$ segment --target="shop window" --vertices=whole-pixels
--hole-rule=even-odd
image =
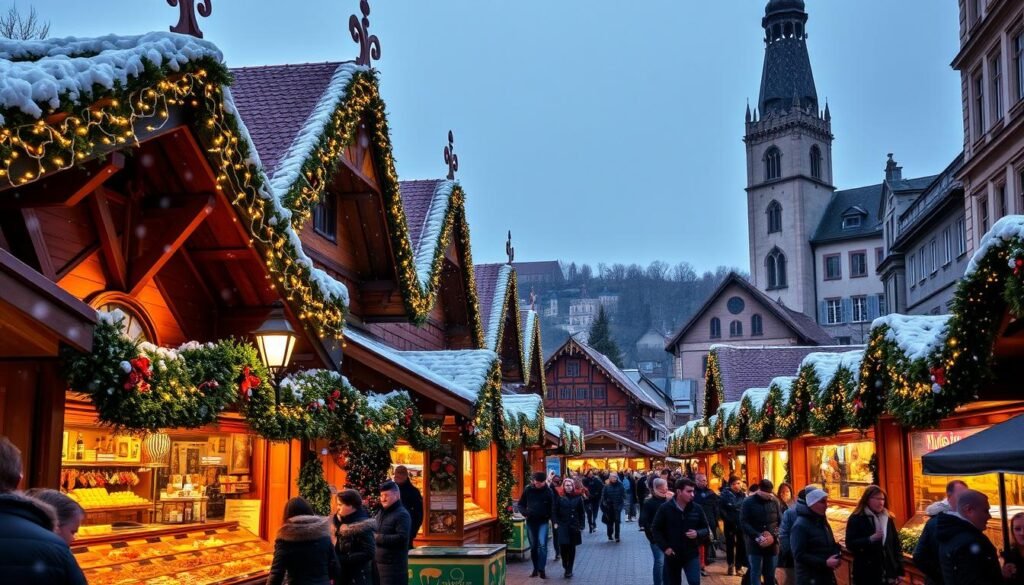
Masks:
[[[875,452],[875,443],[871,440],[837,441],[836,442],[808,447],[807,454],[811,482],[821,484],[832,500],[854,503],[859,499],[866,487],[873,483],[873,476],[870,466],[871,459]]]
[[[788,460],[788,451],[784,450],[764,450],[760,452],[762,478],[770,480],[777,487],[786,480],[790,476],[787,470]]]
[[[418,489],[421,495],[426,493],[424,487],[424,464],[425,456],[423,452],[416,451],[410,445],[400,444],[395,447],[391,452],[392,465],[389,471],[389,477],[394,477],[395,468],[400,465],[405,467],[408,472],[409,478],[409,482]],[[424,534],[426,529],[425,522],[417,534]]]
[[[471,452],[467,450],[463,452],[463,490],[464,524],[467,525],[495,517],[495,495],[496,491],[491,462],[491,451]]]
[[[909,524],[918,526],[925,521],[924,512],[928,505],[945,498],[945,488],[947,483],[954,479],[966,480],[970,488],[986,494],[993,506],[991,519],[985,533],[997,545],[1001,545],[1000,518],[998,508],[999,497],[998,474],[976,475],[965,477],[923,475],[922,459],[924,455],[982,431],[987,427],[971,427],[952,430],[924,431],[910,434],[910,451],[912,466],[912,496],[914,508],[918,515]],[[1011,516],[1024,506],[1024,475],[1005,474],[1007,506]]]

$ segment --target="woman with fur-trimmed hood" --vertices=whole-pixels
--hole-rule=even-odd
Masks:
[[[374,536],[376,521],[370,517],[364,506],[359,491],[348,489],[338,493],[339,509],[333,520],[336,539],[335,548],[341,569],[341,577],[335,581],[336,585],[372,585],[372,563],[374,559],[376,546]]]
[[[294,497],[285,506],[284,525],[279,529],[275,543],[274,556],[267,583],[271,585],[280,585],[285,582],[291,585],[330,585],[332,581],[338,579],[340,573],[337,556],[331,543],[331,518],[316,515],[309,504],[302,497]]]

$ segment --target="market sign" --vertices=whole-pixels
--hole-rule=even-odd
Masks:
[[[961,429],[933,431],[914,433],[913,438],[914,456],[919,457],[923,455],[951,445],[963,439],[975,434],[983,429],[983,427]]]

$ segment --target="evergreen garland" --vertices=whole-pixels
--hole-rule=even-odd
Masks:
[[[711,413],[716,412],[724,400],[724,390],[721,378],[721,374],[718,362],[717,351],[712,348],[708,355],[705,373],[705,382],[704,417],[707,421]]]
[[[331,493],[330,486],[326,480],[322,463],[318,457],[312,457],[301,466],[298,482],[299,495],[309,503],[316,514],[322,516],[329,516],[331,509]]]
[[[840,364],[832,377],[826,384],[822,384],[813,368],[807,367],[802,369],[801,376],[810,376],[807,382],[812,394],[813,405],[810,411],[809,422],[809,430],[817,436],[833,436],[848,425],[848,397],[852,394],[855,387],[854,374],[845,366]]]

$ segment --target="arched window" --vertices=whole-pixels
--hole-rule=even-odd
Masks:
[[[781,152],[778,148],[773,146],[768,149],[765,155],[765,180],[771,180],[781,178],[781,160],[782,156]]]
[[[754,314],[751,318],[751,336],[758,336],[763,335],[763,320],[761,314]]]
[[[767,216],[768,230],[768,234],[779,233],[782,231],[782,219],[781,221],[782,208],[781,204],[776,200],[772,200],[769,204],[766,211]]]
[[[820,148],[817,145],[813,145],[810,150],[810,165],[812,178],[821,179],[821,175],[822,157]]]
[[[107,297],[93,303],[95,307],[99,312],[112,313],[119,311],[123,316],[121,323],[122,333],[129,339],[140,342],[155,341],[154,330],[147,316],[141,308],[134,304],[123,300]]]
[[[738,320],[733,320],[730,324],[730,337],[739,337],[743,335],[743,329],[742,322]]]
[[[766,258],[766,266],[768,285],[768,290],[773,289],[784,288],[787,286],[786,273],[786,259],[782,251],[777,248],[773,248]]]
[[[710,338],[721,338],[721,323],[719,318],[716,317],[711,319],[710,326]]]

